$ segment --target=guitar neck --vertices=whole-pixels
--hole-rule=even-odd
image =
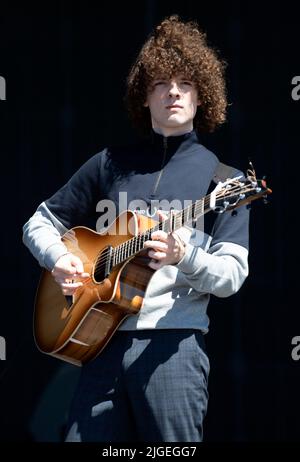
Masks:
[[[265,180],[257,180],[254,170],[248,169],[248,173],[247,178],[240,181],[243,176],[240,176],[218,183],[215,189],[208,195],[196,201],[180,211],[175,212],[171,210],[169,217],[154,226],[124,242],[118,246],[109,248],[104,255],[100,255],[96,264],[96,268],[104,265],[106,269],[104,274],[109,274],[110,270],[114,267],[140,252],[144,247],[145,242],[151,239],[151,235],[154,231],[161,230],[170,233],[179,229],[192,220],[195,220],[212,210],[218,213],[232,210],[239,206],[248,204],[253,201],[261,197],[265,199],[272,191],[267,186]]]
[[[170,216],[165,220],[158,223],[154,226],[126,241],[114,249],[113,262],[113,266],[124,262],[129,258],[140,252],[144,247],[145,242],[151,239],[151,235],[154,231],[161,230],[170,233],[180,228],[190,221],[195,220],[207,212],[211,210],[210,203],[211,194],[203,198],[196,201],[180,211],[175,212],[171,211]]]

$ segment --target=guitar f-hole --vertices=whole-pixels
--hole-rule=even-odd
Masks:
[[[73,296],[71,295],[65,295],[66,300],[69,308],[72,306],[73,302]]]
[[[106,246],[99,254],[95,263],[93,273],[93,278],[96,283],[100,283],[104,281],[109,275],[111,271],[113,264],[112,265],[113,247],[111,246]]]

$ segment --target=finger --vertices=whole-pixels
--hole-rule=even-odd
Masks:
[[[77,289],[71,289],[67,288],[69,289],[63,289],[62,287],[62,291],[63,295],[74,295],[74,293],[75,293]]]
[[[168,214],[165,212],[159,209],[157,211],[158,218],[159,216],[160,221],[163,221],[167,219],[168,218]]]
[[[74,267],[78,275],[84,272],[83,264],[81,260],[78,257],[74,256],[73,257],[71,261],[72,266]]]
[[[82,274],[75,273],[71,273],[64,271],[56,269],[57,270],[52,271],[54,277],[57,282],[60,283],[60,284],[65,282],[67,278],[68,279],[78,281],[85,279],[86,279],[91,276],[90,275],[89,273],[80,273]]]
[[[81,282],[74,282],[70,283],[64,282],[60,284],[63,290],[64,289],[76,289],[84,284]]]
[[[89,278],[90,276],[90,274],[86,272],[84,272],[80,274],[80,278]]]
[[[164,251],[168,249],[168,245],[164,242],[158,241],[154,241],[148,240],[150,241],[146,241],[144,245],[145,248],[152,248],[156,250],[160,250]]]
[[[155,270],[156,270],[160,269],[163,265],[162,263],[155,260],[151,260],[148,265],[151,268]]]
[[[151,235],[151,239],[154,240],[159,240],[163,242],[167,242],[168,236],[168,234],[166,232],[160,230],[153,232]]]
[[[72,276],[77,273],[76,272],[72,266],[68,265],[63,265],[65,266],[53,268],[52,273],[58,275],[68,275]]]
[[[82,272],[84,273],[74,273],[73,277],[74,275],[73,279],[77,280],[81,281],[79,280],[85,279],[91,276],[90,275],[90,274],[86,272]]]
[[[74,273],[69,273],[65,271],[61,271],[56,269],[52,271],[52,275],[56,281],[56,282],[61,283],[66,282],[64,281],[68,278],[74,278]]]
[[[165,258],[167,257],[165,256],[167,256],[165,252],[158,252],[151,250],[148,252],[148,256],[157,260],[161,260]]]

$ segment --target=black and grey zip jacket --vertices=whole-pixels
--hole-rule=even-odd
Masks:
[[[133,146],[106,148],[89,159],[71,178],[68,182],[51,197],[41,204],[23,228],[23,241],[42,266],[51,270],[60,256],[68,252],[60,237],[69,229],[75,226],[87,226],[99,231],[126,209],[153,216],[159,208],[167,213],[171,210],[180,210],[206,195],[216,185],[211,181],[219,163],[218,158],[200,143],[196,134],[193,130],[188,134],[166,138],[154,132],[148,142]],[[211,294],[220,297],[228,297],[239,290],[248,274],[248,237],[249,211],[244,206],[237,208],[237,214],[233,215],[229,212],[218,214],[210,212],[197,221],[188,223],[177,231],[185,243],[185,255],[177,265],[166,265],[154,273],[147,288],[142,308],[138,314],[127,318],[119,328],[123,330],[150,329],[195,328],[207,333],[209,323],[207,308]],[[242,172],[232,169],[232,177],[241,176]]]

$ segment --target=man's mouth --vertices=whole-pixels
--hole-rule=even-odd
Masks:
[[[170,105],[166,107],[167,109],[178,108],[182,108],[182,106],[177,104],[172,104],[174,105]]]

